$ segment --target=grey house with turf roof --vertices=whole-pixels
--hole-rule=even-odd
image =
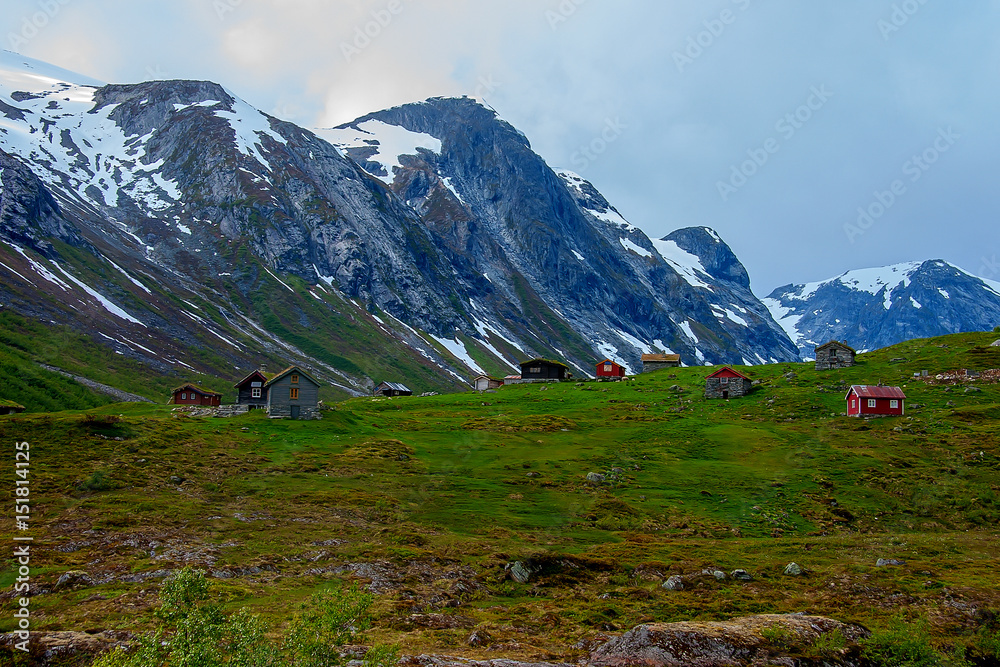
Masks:
[[[297,366],[292,366],[274,376],[264,386],[267,401],[266,408],[270,418],[287,418],[299,420],[317,420],[322,418],[318,403],[318,392],[321,384]]]

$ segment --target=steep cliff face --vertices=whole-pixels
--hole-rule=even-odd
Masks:
[[[877,349],[907,340],[961,332],[988,331],[1000,325],[1000,283],[976,277],[957,267],[941,260],[930,260],[848,272],[836,278],[802,285],[788,285],[777,289],[764,300],[776,319],[799,347],[804,358],[812,358],[814,346],[833,340],[843,340],[859,350]]]
[[[575,174],[550,169],[519,132],[472,99],[438,99],[372,114],[322,136],[263,114],[218,84],[189,80],[110,86],[5,52],[0,59],[0,151],[5,302],[35,316],[70,322],[82,316],[59,292],[72,292],[85,303],[90,332],[127,354],[183,372],[183,366],[219,373],[230,363],[244,368],[259,353],[307,362],[354,392],[389,371],[433,389],[459,385],[475,372],[508,373],[522,360],[535,355],[560,356],[588,375],[599,358],[610,355],[637,370],[642,352],[679,351],[687,364],[795,359],[795,350],[762,311],[737,260],[712,231],[684,230],[655,243],[624,219],[592,185]],[[198,351],[212,350],[215,360],[208,364]],[[64,269],[80,283],[58,277]],[[210,341],[226,341],[220,352]]]
[[[679,352],[688,364],[712,362],[759,363],[797,358],[796,352],[749,289],[745,271],[726,246],[725,250],[744,274],[744,290],[737,296],[729,286],[735,278],[722,270],[717,277],[696,269],[697,257],[684,252],[680,263],[658,251],[661,244],[669,253],[676,241],[654,242],[624,218],[590,183],[572,172],[550,169],[522,134],[473,99],[435,99],[370,114],[341,127],[320,132],[406,201],[452,250],[464,254],[491,281],[495,295],[513,306],[524,320],[557,318],[587,339],[600,355],[611,356],[637,370],[640,354],[664,349]],[[712,311],[745,310],[749,303],[755,314],[753,319],[717,317]],[[550,338],[539,343],[560,353],[567,343]],[[530,286],[530,298],[518,293],[521,285]],[[676,238],[695,239],[699,233],[693,230]],[[497,313],[500,320],[511,320],[510,313]],[[706,245],[705,252],[721,252]]]

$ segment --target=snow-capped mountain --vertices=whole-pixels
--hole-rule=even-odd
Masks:
[[[940,259],[851,271],[832,279],[801,285],[790,285],[778,288],[763,301],[799,348],[803,358],[812,358],[814,346],[833,340],[842,340],[859,350],[877,349],[911,339],[963,332],[991,330],[1000,324],[1000,283],[977,277]]]
[[[505,304],[514,310],[503,315],[503,322],[523,320],[532,332],[545,332],[540,342],[524,341],[538,351],[549,349],[561,357],[581,358],[556,338],[548,342],[554,331],[567,328],[579,334],[588,349],[583,357],[608,356],[637,371],[640,354],[664,350],[679,352],[686,363],[760,363],[797,358],[794,349],[750,290],[746,272],[712,274],[702,262],[701,253],[721,253],[740,265],[719,237],[710,230],[692,230],[654,242],[622,216],[591,184],[573,172],[551,169],[531,148],[526,137],[476,100],[436,98],[371,114],[337,128],[319,131],[410,205],[453,251],[467,257],[490,283],[490,292],[472,296],[478,322]]]
[[[587,375],[600,357],[611,356],[638,370],[639,354],[661,350],[679,352],[688,365],[711,362],[756,363],[796,359],[796,349],[751,292],[746,272],[716,233],[703,228],[682,230],[655,242],[629,223],[591,184],[573,173],[549,169],[521,133],[470,99],[438,99],[379,112],[334,130],[315,133],[263,114],[218,84],[188,80],[109,85],[4,51],[0,63],[0,305],[33,317],[72,324],[119,352],[180,374],[190,369],[228,376],[264,357],[303,364],[349,391],[358,391],[390,373],[427,389],[457,385],[476,372],[509,373],[519,361],[535,355],[559,356]]]

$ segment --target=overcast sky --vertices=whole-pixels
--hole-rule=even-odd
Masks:
[[[333,126],[372,111],[433,96],[478,95],[523,132],[551,166],[572,169],[592,181],[629,220],[657,238],[683,226],[706,225],[716,229],[748,267],[758,296],[781,284],[826,279],[849,269],[924,259],[947,259],[974,273],[1000,280],[1000,186],[996,164],[1000,135],[1000,0],[813,0],[479,0],[5,0],[0,23],[3,47],[110,82],[123,83],[171,77],[218,81],[260,109],[306,127]]]

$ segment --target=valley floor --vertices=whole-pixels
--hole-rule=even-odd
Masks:
[[[161,580],[188,564],[208,572],[213,593],[229,612],[247,607],[279,627],[311,593],[356,578],[378,595],[368,641],[398,642],[403,652],[571,662],[585,656],[598,640],[648,622],[728,619],[752,614],[807,612],[879,629],[895,616],[928,621],[934,640],[950,646],[968,643],[1000,612],[1000,493],[1000,386],[993,380],[935,380],[946,371],[1000,369],[1000,348],[988,348],[996,334],[966,334],[900,345],[862,356],[856,368],[819,373],[806,363],[741,369],[759,382],[750,396],[735,401],[704,400],[705,368],[662,371],[622,383],[584,382],[504,387],[496,392],[395,399],[354,399],[331,407],[320,422],[275,421],[258,414],[230,419],[198,419],[166,406],[119,404],[82,411],[0,417],[2,442],[30,442],[33,631],[93,631],[151,628]],[[848,386],[879,382],[902,385],[909,398],[906,417],[867,421],[843,417]],[[8,554],[1,578],[5,608],[12,606],[15,562]],[[666,590],[663,582],[681,575],[684,589]],[[13,616],[2,615],[0,633],[14,630]],[[799,577],[784,574],[791,561],[805,569]],[[752,580],[733,579],[736,569],[746,570]],[[929,369],[929,382],[912,377]]]

